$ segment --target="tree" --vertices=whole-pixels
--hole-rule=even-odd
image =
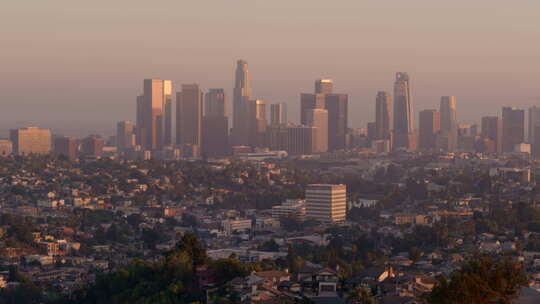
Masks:
[[[459,269],[452,273],[450,279],[442,276],[436,284],[431,293],[427,298],[429,303],[436,304],[480,303],[489,303],[497,301],[497,303],[510,304],[512,300],[517,294],[520,287],[527,285],[528,281],[523,266],[506,257],[498,261],[488,256],[481,256],[465,264]]]
[[[373,296],[372,297],[371,292],[369,289],[362,287],[357,287],[351,291],[347,297],[347,298],[351,303],[356,304],[376,304],[377,302]]]

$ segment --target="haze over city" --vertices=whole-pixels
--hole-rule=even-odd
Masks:
[[[374,101],[378,90],[392,91],[395,72],[406,71],[411,77],[414,115],[426,108],[438,108],[441,95],[457,96],[457,114],[460,122],[479,123],[481,115],[500,115],[502,105],[526,107],[539,102],[537,72],[540,68],[540,25],[537,16],[540,6],[539,1],[456,1],[448,2],[417,0],[401,2],[391,1],[334,1],[306,0],[284,1],[168,1],[150,2],[128,1],[95,1],[80,3],[62,0],[30,3],[14,1],[4,4],[0,13],[1,48],[0,93],[1,114],[0,137],[6,137],[8,129],[30,125],[50,128],[59,133],[81,136],[91,132],[113,135],[116,121],[135,118],[135,96],[141,93],[143,78],[171,79],[177,92],[183,83],[198,83],[203,89],[224,87],[231,102],[236,60],[241,58],[249,61],[253,95],[269,103],[286,102],[289,106],[289,120],[298,122],[300,93],[311,91],[315,78],[333,78],[336,92],[349,94],[349,127],[363,128],[374,119]],[[232,113],[232,101],[227,112]]]

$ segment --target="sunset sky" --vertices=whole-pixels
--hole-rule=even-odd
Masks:
[[[499,114],[503,105],[527,106],[540,103],[540,0],[460,0],[447,1],[433,0],[193,0],[162,1],[114,0],[73,1],[67,0],[27,1],[6,0],[0,9],[0,137],[7,136],[7,128],[36,125],[69,135],[83,135],[94,132],[111,135],[118,120],[134,119],[136,96],[141,93],[143,78],[172,79],[177,89],[183,83],[198,83],[204,88],[225,88],[231,106],[235,61],[242,58],[249,62],[254,95],[270,103],[285,102],[289,104],[289,120],[298,121],[299,96],[301,92],[312,92],[315,78],[328,77],[334,80],[336,91],[349,94],[349,121],[351,127],[365,127],[366,123],[374,120],[374,100],[378,90],[391,91],[395,72],[408,72],[412,80],[414,113],[429,108],[437,108],[442,95],[457,95],[458,120],[467,123],[479,122],[481,116]]]

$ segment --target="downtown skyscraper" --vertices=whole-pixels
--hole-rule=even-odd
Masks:
[[[271,126],[286,124],[287,122],[287,104],[285,103],[276,103],[270,105],[270,125],[273,125]]]
[[[177,109],[176,122],[176,143],[179,145],[192,145],[200,147],[202,140],[202,121],[203,99],[203,93],[197,84],[185,84],[181,86],[182,91],[177,92],[177,104],[176,111]]]
[[[458,127],[456,113],[456,96],[442,96],[440,102],[440,126],[439,147],[444,151],[451,152],[455,152],[457,148],[458,134]]]
[[[239,146],[240,145],[249,145],[250,134],[249,129],[250,123],[251,125],[249,114],[249,105],[252,93],[247,61],[242,60],[238,60],[237,63],[235,75],[235,85],[233,91],[233,122],[232,137],[233,145]]]
[[[394,100],[393,123],[394,130],[393,143],[393,150],[402,149],[410,151],[414,151],[416,147],[416,139],[413,121],[412,102],[412,96],[409,76],[407,73],[399,72],[396,75],[394,86]]]
[[[391,96],[387,92],[383,91],[378,91],[376,98],[376,110],[375,131],[375,135],[376,139],[381,140],[391,140],[391,109],[392,105]]]
[[[514,107],[503,107],[502,112],[502,152],[513,152],[517,144],[522,144],[525,140],[525,134],[524,130],[525,124],[525,114],[524,110]]]
[[[165,145],[166,123],[165,110],[166,100],[170,98],[172,88],[172,84],[169,80],[153,79],[145,79],[143,83],[143,95],[137,98],[137,129],[138,138],[137,143],[141,145],[147,150],[159,150]]]
[[[203,155],[210,157],[229,155],[229,139],[228,118],[226,114],[226,110],[227,106],[225,93],[223,89],[209,89],[205,96],[205,102],[203,124],[203,140],[202,149]]]
[[[418,149],[424,151],[432,151],[436,148],[436,143],[437,135],[440,129],[440,113],[436,110],[432,110],[428,109],[419,112],[419,128],[418,145]]]

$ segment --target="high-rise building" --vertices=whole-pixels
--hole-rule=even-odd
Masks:
[[[457,147],[457,128],[456,105],[456,100],[455,96],[442,96],[440,103],[440,142],[442,145],[442,150],[450,152],[454,152]]]
[[[229,140],[228,118],[226,115],[226,97],[223,89],[210,89],[205,95],[205,104],[202,133],[203,132],[202,140],[203,138],[202,150],[204,155],[208,157],[212,157],[228,155],[230,153]]]
[[[62,155],[69,158],[70,159],[75,159],[77,156],[77,150],[78,146],[77,139],[76,139],[72,137],[65,136],[61,136],[63,137],[56,137],[54,141],[54,150],[55,154],[59,156]]]
[[[155,150],[160,149],[163,145],[164,108],[164,85],[163,80],[157,79],[144,79],[144,92],[143,96],[144,102],[144,108],[142,130],[141,135],[144,141],[141,143],[146,150]]]
[[[215,88],[213,89],[209,89],[205,95],[205,99],[204,116],[209,117],[226,117],[226,107],[227,107],[225,91],[221,88]]]
[[[200,146],[202,142],[202,121],[203,93],[197,84],[185,84],[181,86],[182,91],[177,93],[176,136],[176,143],[179,145],[185,145],[187,144]]]
[[[42,129],[34,127],[29,127],[27,128],[23,128],[10,130],[10,139],[13,144],[13,153],[17,155],[42,154],[49,154],[51,151],[51,134],[50,130],[46,129]]]
[[[391,105],[392,103],[390,95],[384,91],[378,91],[376,98],[376,134],[376,139],[391,140]]]
[[[275,125],[286,124],[287,122],[287,104],[285,103],[277,103],[275,104],[271,104],[270,107],[270,125]]]
[[[348,126],[348,94],[333,94],[325,94],[325,107],[328,112],[328,139],[329,137],[328,150],[331,151],[342,150],[346,149],[346,141]]]
[[[268,145],[269,149],[274,151],[281,150],[287,150],[288,146],[288,128],[287,124],[281,124],[277,125],[270,125],[267,129],[267,133]]]
[[[346,185],[316,184],[311,184],[306,187],[305,198],[306,196],[306,217],[325,223],[331,223],[342,222],[346,220],[347,198],[347,194]]]
[[[502,152],[513,152],[515,145],[519,144],[524,143],[525,139],[524,125],[525,117],[524,110],[514,107],[503,107],[502,112]]]
[[[302,124],[307,125],[306,111],[310,109],[324,109],[326,108],[325,101],[325,94],[319,94],[301,93],[300,116],[301,125]]]
[[[234,146],[249,145],[249,127],[250,121],[248,113],[249,111],[249,102],[251,99],[252,92],[247,61],[242,60],[238,60],[235,75],[235,86],[233,90],[233,121],[232,138]]]
[[[414,128],[412,111],[412,98],[409,74],[400,72],[396,74],[396,79],[394,85],[394,97],[393,126],[394,130],[393,143],[393,149],[415,150],[416,146],[416,138]]]
[[[427,151],[432,150],[436,148],[436,138],[440,128],[440,113],[436,110],[424,110],[419,113],[419,125],[418,148],[421,150]]]
[[[489,153],[500,153],[502,150],[502,126],[501,119],[496,116],[488,116],[482,117],[481,124],[481,137],[485,140],[489,140],[486,142],[484,142],[484,152]]]
[[[307,125],[316,128],[314,142],[314,153],[322,153],[328,151],[328,115],[328,111],[324,109],[308,109],[306,112]]]
[[[535,124],[534,127],[533,134],[534,138],[531,138],[532,142],[533,142],[531,145],[532,155],[534,158],[539,159],[540,157],[540,124]]]
[[[164,111],[164,122],[163,129],[164,127],[163,136],[163,146],[170,146],[173,144],[172,139],[172,112],[173,108],[172,103],[173,94],[172,81],[170,80],[163,80],[163,97],[164,103],[163,107]]]
[[[12,154],[13,150],[13,145],[11,141],[7,139],[0,139],[0,156],[7,156]]]
[[[536,136],[535,135],[536,126],[540,124],[540,107],[536,106],[530,106],[528,110],[528,139],[529,143],[534,144]]]
[[[367,137],[368,145],[371,146],[371,144],[375,139],[376,141],[376,122],[368,122],[367,125]]]
[[[296,126],[287,126],[287,152],[292,155],[308,155],[314,153],[315,147],[316,127],[306,126],[302,125]]]
[[[135,144],[135,129],[134,125],[132,121],[127,120],[125,121],[121,121],[117,123],[117,131],[116,140],[118,151],[121,151],[132,148]]]
[[[252,147],[267,147],[266,132],[267,125],[266,114],[266,104],[263,100],[257,99],[248,101],[248,105],[249,131],[248,129],[249,138],[248,145]]]
[[[333,81],[330,79],[319,79],[315,81],[315,94],[328,94],[333,93]]]
[[[101,157],[101,156],[103,152],[103,148],[105,143],[104,139],[94,135],[90,135],[82,140],[81,149],[81,153],[86,156],[95,157]]]

